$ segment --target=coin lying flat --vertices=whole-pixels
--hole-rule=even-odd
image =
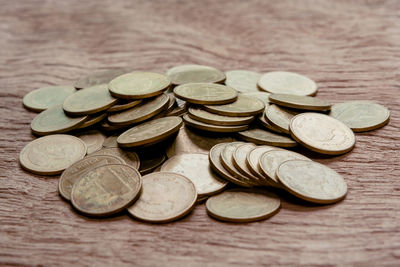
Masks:
[[[200,65],[180,65],[169,69],[166,73],[169,78],[174,85],[179,85],[189,83],[219,83],[225,81],[225,74],[217,69],[208,66]]]
[[[94,216],[107,216],[119,212],[134,202],[139,195],[142,184],[141,174],[135,169],[127,165],[119,164],[109,164],[94,168],[81,177],[73,186],[71,196],[72,205],[79,211],[87,215]]]
[[[118,157],[124,160],[125,163],[130,166],[138,170],[141,165],[141,161],[138,155],[138,154],[133,151],[124,150],[120,148],[116,147],[109,147],[107,148],[103,148],[98,151],[92,153],[91,156],[98,155],[109,155]]]
[[[246,162],[249,169],[253,174],[260,178],[265,179],[265,175],[263,174],[261,169],[259,165],[259,161],[262,155],[266,152],[273,150],[280,149],[272,146],[268,146],[264,145],[265,146],[257,146],[250,150],[246,157]]]
[[[182,118],[174,116],[170,116],[153,120],[136,126],[126,131],[119,136],[117,140],[119,147],[136,147],[148,144],[153,144],[161,141],[166,139],[176,133],[181,128],[182,124]]]
[[[269,96],[270,102],[277,104],[277,105],[286,107],[291,108],[306,110],[325,111],[330,109],[332,105],[332,104],[324,100],[314,97],[297,95],[287,94],[272,94]]]
[[[353,149],[355,142],[355,136],[351,129],[349,128],[343,123],[327,115],[316,113],[303,113],[295,116],[290,123],[290,132],[292,137],[298,142],[309,149],[324,154],[336,155],[345,153]]]
[[[83,158],[86,153],[86,145],[82,140],[74,136],[58,134],[60,135],[51,135],[39,138],[34,140],[25,146],[20,153],[19,160],[22,167],[27,170],[33,173],[43,175],[54,175],[60,173],[65,169],[75,162]]]
[[[138,200],[131,206],[127,210],[132,216],[140,220],[155,223],[164,223],[176,220],[188,214],[195,206],[197,198],[197,194],[195,186],[189,179],[182,175],[170,172],[160,172],[156,173],[152,173],[142,177],[143,181],[142,188],[142,192]]]
[[[88,116],[74,117],[70,117],[65,114],[63,110],[61,105],[55,105],[45,110],[40,113],[32,120],[31,125],[31,129],[34,134],[39,135],[46,135],[60,133],[64,133],[76,129],[85,122],[88,118]]]
[[[293,147],[297,146],[297,144],[294,140],[289,137],[270,132],[262,129],[257,128],[254,128],[244,131],[238,133],[238,137],[246,141],[261,145],[268,145],[282,147]]]
[[[83,132],[82,132],[76,136],[79,138],[86,144],[87,150],[87,154],[90,154],[101,149],[102,147],[103,142],[105,141],[105,137],[100,131],[96,130],[91,130]]]
[[[260,100],[267,106],[269,103],[269,95],[271,94],[263,91],[252,91],[250,92],[242,92],[241,94],[245,96],[249,96],[254,97]]]
[[[174,88],[174,93],[176,97],[193,104],[209,104],[213,105],[220,104],[225,104],[233,102],[237,99],[238,93],[232,88],[228,87],[224,85],[208,83],[189,83],[178,86]]]
[[[108,109],[107,112],[114,113],[112,112],[117,112],[129,109],[134,107],[142,103],[142,100],[140,99],[138,100],[126,101],[120,100],[113,106]]]
[[[251,222],[265,219],[272,216],[278,212],[281,204],[279,197],[272,193],[264,190],[244,189],[232,189],[212,197],[207,200],[206,205],[207,212],[210,216],[219,220],[234,222]]]
[[[350,102],[341,103],[333,105],[331,111],[329,115],[344,123],[355,132],[360,132],[372,130],[382,127],[389,122],[390,114],[389,110],[385,107],[379,104],[372,101],[348,101]]]
[[[181,154],[173,157],[167,160],[161,167],[161,171],[166,171],[178,173],[183,175],[190,179],[194,184],[199,197],[207,195],[212,195],[217,193],[223,190],[226,186],[227,182],[220,179],[212,170],[210,166],[207,154],[193,154]]]
[[[198,129],[211,132],[219,132],[223,133],[234,132],[239,132],[248,129],[249,125],[241,125],[221,126],[208,124],[203,122],[192,119],[189,115],[186,114],[182,116],[185,122],[185,125]]]
[[[268,92],[273,93],[291,94],[298,95],[315,95],[317,92],[317,86],[315,82],[309,78],[305,76],[295,73],[291,72],[279,71],[272,71],[274,72],[269,72],[263,75],[258,82],[258,86],[262,89]]]
[[[261,74],[256,72],[244,70],[229,70],[231,71],[226,71],[225,74],[226,78],[225,83],[227,86],[231,87],[240,92],[257,91],[259,90],[257,84],[257,83],[261,76]]]
[[[261,179],[250,171],[246,162],[247,154],[257,146],[252,143],[246,143],[237,147],[233,153],[232,157],[234,166],[244,175],[249,178],[255,183],[261,184],[259,185],[265,184],[265,179]]]
[[[110,81],[108,85],[111,94],[116,97],[126,99],[139,99],[152,97],[160,94],[164,91],[168,89],[171,84],[169,78],[162,74],[150,72],[132,72],[117,77]]]
[[[188,114],[192,119],[203,122],[203,123],[207,123],[215,125],[225,126],[242,125],[249,124],[254,118],[253,116],[243,117],[233,117],[220,115],[212,113],[211,113],[200,108],[192,107],[191,106],[188,110]]]
[[[60,177],[59,182],[59,192],[61,196],[70,201],[71,197],[72,188],[75,182],[81,178],[85,173],[99,166],[102,166],[108,164],[125,164],[125,162],[120,158],[114,156],[106,155],[97,155],[93,156],[89,156],[82,159],[76,162],[70,166],[64,171]]]
[[[220,105],[204,105],[204,109],[213,113],[228,116],[249,116],[258,114],[263,112],[265,105],[262,101],[257,98],[243,95],[244,94],[239,94],[236,101],[228,104]]]
[[[64,100],[69,96],[76,92],[75,88],[71,86],[51,86],[47,87],[43,87],[32,91],[25,95],[23,99],[23,103],[24,107],[30,110],[37,112],[41,112],[54,105],[59,105],[63,104]]]
[[[150,150],[148,151],[139,151],[140,162],[140,166],[139,171],[142,175],[150,173],[154,171],[160,167],[165,161],[167,158],[164,152],[159,150],[153,151],[154,150]]]
[[[275,127],[284,133],[289,134],[289,127],[290,121],[294,116],[298,114],[297,112],[280,107],[276,105],[271,105],[266,109],[265,113],[265,117],[267,120],[269,122]]]
[[[75,82],[74,87],[78,89],[80,89],[90,87],[101,84],[107,84],[113,79],[116,77],[129,72],[129,70],[124,68],[115,68],[117,69],[112,69],[108,70],[95,72],[88,75],[80,78]]]
[[[86,120],[75,129],[84,129],[94,125],[100,122],[107,117],[107,113],[102,113],[98,114],[88,115],[88,119]]]
[[[328,204],[336,202],[344,198],[347,192],[347,185],[342,176],[330,168],[321,164],[311,161],[292,160],[284,162],[280,165],[277,171],[277,176],[279,180],[289,192],[298,197],[307,201],[322,204]]]

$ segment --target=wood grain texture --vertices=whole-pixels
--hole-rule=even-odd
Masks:
[[[0,265],[63,265],[212,266],[236,265],[371,266],[399,266],[400,262],[400,127],[400,1],[182,1],[57,1],[13,1],[1,0],[0,17],[0,219]],[[317,159],[343,175],[348,183],[349,191],[347,198],[337,205],[321,206],[307,205],[284,194],[282,209],[277,215],[265,221],[247,224],[231,224],[215,221],[207,216],[204,205],[198,206],[191,215],[180,221],[164,225],[154,225],[137,222],[125,215],[103,220],[89,219],[79,215],[57,194],[57,178],[36,176],[23,171],[18,164],[19,151],[33,138],[28,127],[35,114],[22,109],[22,97],[28,92],[41,86],[71,84],[80,76],[95,70],[113,67],[129,67],[140,70],[164,71],[173,65],[195,63],[214,66],[223,70],[244,69],[259,71],[286,70],[306,74],[318,83],[320,97],[335,102],[357,99],[375,100],[391,109],[391,121],[385,128],[357,135],[356,148],[350,153],[337,157]]]

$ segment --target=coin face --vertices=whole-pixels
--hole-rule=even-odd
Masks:
[[[294,116],[298,114],[297,112],[280,107],[276,105],[271,105],[266,109],[265,114],[265,116],[268,122],[270,122],[274,127],[278,129],[282,132],[288,134],[289,134],[289,127],[290,121]]]
[[[273,93],[289,94],[298,95],[315,95],[317,92],[317,86],[315,82],[309,78],[305,76],[295,73],[291,72],[279,71],[272,71],[274,72],[269,72],[263,75],[258,82],[258,86],[262,89],[268,92]]]
[[[270,93],[265,92],[261,91],[252,91],[250,92],[242,92],[241,94],[245,96],[249,96],[257,98],[263,102],[266,106],[269,104],[269,97]]]
[[[204,123],[203,122],[192,119],[189,115],[185,114],[184,116],[183,114],[183,120],[185,121],[185,125],[198,129],[211,132],[219,132],[223,133],[234,132],[239,132],[248,129],[249,125],[241,125],[221,126]]]
[[[304,110],[308,110],[325,111],[330,109],[332,105],[328,102],[318,98],[314,97],[297,95],[287,94],[272,94],[269,96],[270,102],[271,102],[284,107],[300,109]]]
[[[261,220],[271,217],[278,212],[281,204],[279,197],[272,193],[265,190],[243,189],[231,189],[212,197],[207,200],[206,205],[207,212],[210,216],[219,220],[234,222],[249,222]]]
[[[160,167],[162,163],[164,163],[167,158],[164,152],[165,151],[155,150],[157,151],[152,150],[151,151],[147,151],[143,152],[144,151],[137,152],[139,153],[140,161],[140,166],[139,171],[142,175],[150,173],[154,171]]]
[[[232,103],[221,105],[204,105],[204,109],[213,113],[228,116],[249,116],[258,114],[264,112],[265,105],[262,101],[257,98],[240,94],[239,94],[236,101]]]
[[[267,145],[283,147],[293,147],[297,146],[297,144],[294,140],[289,137],[270,132],[262,129],[257,128],[254,128],[244,131],[238,133],[238,137],[246,141],[261,145]]]
[[[142,100],[140,99],[138,100],[124,101],[120,100],[113,106],[106,111],[111,113],[126,110],[132,108],[142,103]]]
[[[336,155],[345,153],[353,149],[355,142],[355,136],[351,129],[341,122],[327,115],[316,113],[303,113],[295,116],[290,123],[290,128],[291,136],[298,142],[304,146],[314,151],[324,154]]]
[[[70,201],[71,197],[72,188],[75,182],[81,178],[85,173],[99,166],[110,164],[124,164],[125,162],[121,159],[117,157],[108,155],[97,155],[93,156],[89,156],[82,159],[76,162],[70,166],[64,171],[60,177],[59,182],[59,192],[61,196]]]
[[[263,145],[265,146],[258,146],[254,147],[251,151],[250,150],[246,157],[246,162],[250,171],[255,175],[259,177],[260,178],[265,179],[265,175],[263,174],[261,169],[259,165],[259,161],[262,155],[267,152],[273,150],[280,149],[278,148],[273,146],[269,146]],[[273,184],[274,183],[270,184],[273,185]]]
[[[330,168],[321,164],[311,161],[292,160],[284,162],[280,165],[277,171],[277,176],[279,180],[289,192],[302,199],[312,202],[322,204],[328,204],[336,202],[344,198],[347,192],[347,185],[342,176]]]
[[[382,127],[389,122],[390,114],[389,110],[385,107],[377,103],[370,101],[351,101],[349,102],[341,103],[333,105],[331,110],[330,115],[345,124],[355,132],[360,132],[372,130]]]
[[[219,83],[225,81],[225,74],[217,69],[208,66],[200,65],[180,65],[169,69],[166,73],[169,78],[174,85],[179,85],[189,83]]]
[[[233,102],[237,99],[238,94],[236,90],[227,86],[218,84],[208,83],[189,83],[178,86],[174,88],[174,92],[175,96],[187,102],[194,104],[225,104]]]
[[[247,155],[250,151],[256,147],[257,146],[251,143],[246,143],[237,147],[233,153],[232,157],[234,166],[244,175],[250,178],[254,183],[263,184],[264,181],[265,183],[265,179],[261,179],[252,173],[248,167],[246,160],[247,156]]]
[[[71,198],[72,205],[78,210],[86,215],[95,216],[107,216],[119,212],[134,202],[139,195],[141,189],[142,181],[140,173],[135,169],[127,165],[119,164],[108,164],[93,169],[85,174],[77,181],[75,183],[72,189]]]
[[[75,162],[83,158],[86,154],[86,145],[82,140],[74,136],[66,135],[51,135],[43,137],[34,140],[25,146],[20,153],[19,160],[22,167],[30,172],[41,175],[54,175],[60,173],[65,169]]]
[[[105,137],[100,131],[96,130],[91,130],[80,133],[76,136],[81,139],[86,145],[87,149],[87,154],[90,154],[101,149],[104,141],[105,141]]]
[[[41,112],[54,105],[62,105],[65,99],[69,96],[76,92],[75,88],[71,86],[50,86],[48,87],[43,87],[32,91],[25,95],[23,99],[23,103],[24,107],[30,110],[37,112]]]
[[[188,214],[195,206],[197,198],[197,194],[195,186],[189,179],[182,175],[170,172],[159,172],[149,174],[143,177],[142,193],[137,201],[127,209],[132,216],[140,220],[155,223],[164,223],[176,220]]]
[[[147,144],[153,144],[161,141],[166,139],[176,133],[181,128],[182,124],[182,118],[174,116],[170,116],[153,120],[136,126],[126,131],[119,136],[117,140],[119,146],[124,147],[134,147],[141,146]]]
[[[200,108],[192,107],[191,106],[188,110],[188,114],[192,119],[206,123],[223,126],[242,125],[249,124],[254,118],[253,116],[243,117],[233,117],[220,115],[212,113],[211,113]]]
[[[257,84],[257,83],[261,76],[261,74],[256,72],[244,70],[231,70],[225,72],[226,79],[225,82],[226,85],[240,92],[257,91],[259,90]]]
[[[141,162],[138,155],[133,151],[124,150],[120,148],[116,147],[109,147],[107,148],[103,148],[91,154],[91,156],[98,155],[109,155],[118,157],[123,159],[126,164],[136,169],[139,169]]]
[[[84,121],[83,124],[80,124],[77,129],[82,129],[87,128],[96,124],[100,122],[107,117],[107,113],[99,113],[101,114],[97,114],[89,115],[87,120]]]
[[[194,184],[197,192],[200,197],[207,195],[212,195],[217,193],[226,188],[227,182],[219,178],[217,174],[213,172],[210,166],[207,154],[196,154],[181,154],[173,157],[167,160],[161,167],[161,171],[166,171],[173,172],[184,175],[191,180]]]
[[[95,72],[88,75],[82,77],[77,80],[74,85],[75,88],[80,89],[95,86],[101,84],[107,84],[113,79],[116,77],[129,72],[129,70],[124,68],[115,68],[117,69],[112,69],[108,70]]]
[[[164,91],[168,89],[171,83],[168,77],[162,74],[150,72],[134,72],[130,73],[124,74],[113,79],[108,85],[111,94],[116,97],[126,99],[141,99],[156,96],[160,94]]]

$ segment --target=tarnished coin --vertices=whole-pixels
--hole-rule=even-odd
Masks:
[[[271,94],[263,91],[252,91],[250,92],[242,92],[241,94],[245,96],[249,96],[257,98],[263,102],[266,106],[269,104],[269,95]]]
[[[186,114],[182,116],[185,122],[185,125],[198,129],[211,132],[219,132],[223,133],[234,132],[238,132],[243,131],[249,128],[249,125],[240,125],[222,126],[214,125],[206,123],[192,119],[189,115]]]
[[[116,77],[129,72],[130,70],[123,68],[115,68],[117,69],[112,69],[108,70],[95,72],[88,75],[80,78],[75,82],[74,87],[78,89],[80,89],[90,87],[101,84],[107,84],[113,79]]]
[[[289,127],[290,121],[294,116],[298,114],[297,112],[277,106],[278,105],[271,105],[266,109],[265,113],[265,117],[273,126],[277,128],[282,132],[288,134],[289,134]]]
[[[68,135],[60,135],[51,135],[39,138],[31,142],[24,147],[20,153],[19,160],[22,167],[32,173],[43,175],[54,175],[60,173],[65,169],[75,162],[83,158],[86,154],[86,145],[82,140],[74,136]]]
[[[225,81],[225,74],[217,69],[208,66],[200,65],[180,65],[169,69],[166,73],[169,78],[174,85],[179,85],[189,83],[219,83]]]
[[[100,122],[107,117],[107,113],[99,113],[101,114],[97,114],[89,115],[87,120],[86,120],[75,129],[84,129],[94,125],[95,124]]]
[[[258,86],[262,89],[268,92],[273,93],[291,94],[298,95],[315,95],[317,92],[317,86],[315,82],[309,78],[305,76],[295,73],[291,72],[279,71],[272,71],[274,72],[269,72],[263,75],[258,82]]]
[[[170,116],[153,120],[136,126],[126,131],[119,136],[117,140],[119,147],[136,147],[148,144],[153,144],[161,141],[166,139],[174,134],[179,130],[182,125],[182,118],[174,116]]]
[[[126,164],[138,170],[141,165],[141,161],[139,157],[136,152],[120,149],[122,148],[114,147],[109,147],[107,148],[103,148],[91,154],[91,156],[96,155],[109,155],[118,157],[123,159]]]
[[[140,98],[139,100],[135,100],[127,101],[120,100],[113,106],[108,109],[107,112],[114,113],[112,112],[117,112],[129,109],[134,107],[142,103],[142,100]]]
[[[334,118],[327,115],[316,113],[303,113],[295,116],[290,123],[290,132],[292,137],[298,142],[304,146],[314,151],[325,154],[336,155],[345,153],[353,149],[355,142],[354,132],[343,123]]]
[[[306,110],[325,111],[331,109],[332,104],[324,100],[314,97],[289,94],[272,94],[269,96],[270,102],[271,102],[284,107]]]
[[[85,122],[88,118],[88,116],[74,117],[70,117],[65,114],[63,110],[61,105],[55,105],[43,111],[34,118],[31,123],[31,129],[34,134],[39,135],[46,135],[60,133],[64,133],[76,129]]]
[[[252,149],[247,155],[246,160],[247,165],[249,169],[252,173],[260,178],[265,179],[265,175],[263,174],[261,169],[259,165],[259,161],[262,155],[266,152],[273,150],[280,149],[272,146],[268,146],[264,145],[265,146],[257,146]]]
[[[126,208],[136,200],[141,190],[142,182],[140,173],[135,169],[127,165],[119,164],[109,164],[94,168],[81,177],[73,186],[71,196],[72,205],[79,211],[87,215],[94,216],[107,216],[118,212]]]
[[[223,190],[226,186],[227,182],[219,178],[217,174],[213,172],[210,166],[207,154],[181,154],[173,157],[167,160],[161,167],[161,171],[168,171],[178,173],[183,175],[190,179],[194,184],[199,197],[207,195],[212,195],[217,193]]]
[[[194,107],[190,107],[188,110],[188,114],[192,119],[206,123],[212,124],[214,125],[225,126],[242,125],[249,124],[254,118],[253,116],[243,117],[233,117],[220,115],[212,113],[211,113],[200,108]]]
[[[232,189],[212,197],[207,200],[206,205],[207,212],[210,216],[219,220],[233,222],[251,222],[265,219],[272,216],[278,212],[281,204],[279,197],[272,193],[264,190],[244,189]]]
[[[155,223],[164,223],[176,220],[188,214],[195,206],[197,198],[197,194],[195,186],[192,181],[182,175],[171,172],[158,172],[143,176],[142,192],[138,200],[131,206],[127,210],[132,216],[140,220]]]
[[[257,84],[257,83],[261,76],[261,74],[256,72],[244,70],[229,70],[231,71],[226,71],[225,74],[226,78],[225,83],[227,86],[231,87],[240,92],[257,91],[259,90]]]
[[[77,137],[81,139],[86,144],[87,150],[87,154],[90,154],[101,149],[104,141],[105,141],[105,137],[100,131],[96,130],[90,130],[88,131],[82,132],[77,135]]]
[[[113,156],[107,155],[96,155],[94,156],[89,156],[82,159],[76,162],[70,166],[64,171],[60,177],[59,182],[59,192],[61,196],[70,201],[71,197],[72,188],[75,182],[81,178],[85,173],[99,166],[102,166],[108,164],[126,164],[121,158]]]
[[[351,101],[349,102],[341,103],[333,105],[331,110],[330,115],[345,124],[355,132],[360,132],[373,130],[382,127],[389,122],[390,114],[389,110],[385,107],[379,104],[372,101]]]
[[[252,143],[246,143],[237,147],[233,153],[232,157],[234,166],[244,175],[249,178],[255,183],[257,183],[261,185],[264,184],[264,186],[266,181],[265,179],[261,179],[257,176],[252,173],[248,167],[246,160],[247,156],[247,155],[250,151],[256,147],[256,145]]]
[[[160,94],[164,91],[168,89],[171,84],[169,78],[162,74],[150,72],[132,72],[117,77],[110,81],[108,85],[111,94],[116,97],[126,99],[141,99],[156,96]]]
[[[249,116],[258,114],[264,112],[265,105],[262,101],[257,98],[240,94],[239,94],[236,101],[232,103],[221,105],[204,105],[204,109],[213,113],[228,116]]]
[[[182,99],[187,102],[194,104],[209,104],[213,105],[220,104],[227,104],[233,102],[237,99],[238,94],[236,90],[227,86],[218,84],[208,83],[189,83],[178,86],[174,88],[174,92],[175,96]]]
[[[150,173],[161,167],[162,163],[164,163],[167,158],[164,152],[165,151],[155,150],[150,150],[146,151],[139,151],[140,162],[140,166],[139,171],[142,175]]]
[[[30,110],[37,112],[41,112],[54,105],[62,105],[65,99],[69,96],[76,92],[75,88],[71,86],[50,86],[48,87],[43,87],[32,91],[25,95],[23,99],[23,103],[24,107]]]
[[[277,176],[282,185],[291,193],[296,196],[307,201],[322,204],[328,204],[336,202],[344,198],[347,192],[347,185],[342,176],[330,168],[321,164],[311,161],[292,160],[284,162],[280,165],[277,171]]]
[[[265,113],[264,113],[257,116],[257,120],[261,126],[269,130],[279,134],[284,134],[283,132],[266,120],[265,115]]]
[[[297,144],[294,140],[289,137],[274,133],[261,129],[257,128],[254,128],[244,131],[238,133],[238,137],[246,141],[261,145],[268,145],[282,147],[293,147],[297,146]]]

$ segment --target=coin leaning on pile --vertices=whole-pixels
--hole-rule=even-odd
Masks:
[[[263,74],[245,70],[229,70],[224,72],[212,67],[192,64],[172,67],[164,74],[147,71],[132,71],[122,68],[99,71],[80,78],[72,85],[49,86],[33,90],[24,97],[22,106],[31,111],[40,112],[31,122],[31,132],[40,137],[27,144],[20,153],[19,163],[23,169],[38,175],[60,175],[58,192],[78,212],[87,216],[102,217],[112,216],[126,210],[132,218],[151,223],[166,223],[184,218],[199,204],[204,202],[208,215],[214,219],[239,223],[266,219],[279,212],[281,206],[280,193],[284,190],[301,200],[318,204],[331,204],[344,199],[348,190],[346,181],[338,172],[290,149],[301,146],[318,154],[338,155],[352,151],[356,142],[354,132],[368,131],[382,127],[389,122],[390,112],[386,107],[372,101],[352,101],[333,104],[326,100],[315,97],[319,88],[312,79],[297,73],[282,71],[274,71]]]

